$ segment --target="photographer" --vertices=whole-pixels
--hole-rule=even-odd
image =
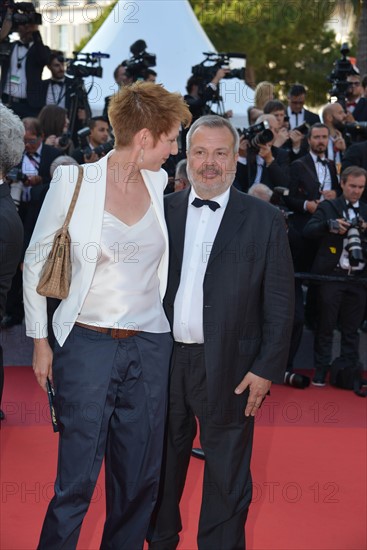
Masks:
[[[193,75],[189,79],[186,87],[187,93],[184,97],[185,102],[188,104],[190,111],[193,117],[193,122],[202,116],[211,113],[210,104],[212,102],[216,102],[219,97],[219,83],[225,76],[225,75],[230,73],[230,69],[226,68],[218,68],[212,80],[206,84],[202,77]],[[232,117],[232,112],[229,111],[225,113],[226,118]]]
[[[95,162],[104,155],[103,153],[99,154],[93,151],[98,147],[107,144],[110,137],[109,130],[109,125],[107,119],[102,116],[97,116],[90,119],[86,128],[79,132],[80,142],[80,147],[76,149],[72,155],[79,164],[90,163]]]
[[[346,105],[347,111],[350,115],[348,119],[349,122],[354,121],[367,121],[367,100],[364,96],[364,91],[362,86],[361,79],[360,75],[354,72],[347,76],[348,87],[346,93],[347,101]]]
[[[279,124],[275,116],[269,114],[267,115],[262,115],[256,120],[256,126],[261,123],[265,123],[265,133],[270,132],[269,136],[266,143],[256,145],[256,136],[260,136],[264,134],[264,130],[255,133],[254,139],[247,139],[242,137],[240,143],[240,156],[237,165],[236,177],[234,186],[246,193],[253,183],[262,183],[266,185],[271,189],[277,186],[288,187],[289,183],[289,159],[288,152],[284,149],[273,146],[279,131]],[[246,130],[251,133],[251,129],[255,127],[250,127]]]
[[[38,24],[34,22],[39,20],[32,3],[12,3],[7,9],[0,40],[4,44],[11,32],[17,31],[19,35],[19,40],[9,44],[9,50],[8,55],[1,55],[1,80],[2,102],[16,113],[21,118],[32,116],[37,116],[42,107],[41,80],[42,71],[48,60],[50,49],[43,44],[41,35],[38,29]],[[23,21],[30,21],[25,23],[18,23],[19,19]],[[25,13],[19,15],[18,10]]]
[[[327,151],[327,158],[331,160],[335,163],[338,173],[340,173],[341,163],[343,155],[347,147],[344,137],[345,127],[345,122],[348,117],[340,103],[336,102],[335,103],[331,103],[325,106],[322,112],[323,123],[329,128],[329,139]]]
[[[329,280],[318,284],[318,320],[315,334],[314,353],[315,374],[312,383],[317,386],[324,386],[332,357],[333,332],[338,321],[341,333],[341,357],[349,369],[357,368],[359,361],[359,339],[358,330],[363,320],[367,293],[366,286],[358,281],[358,277],[365,277],[367,272],[366,265],[367,205],[360,200],[366,185],[367,171],[358,167],[350,167],[341,174],[342,195],[336,199],[323,201],[304,229],[304,236],[318,241],[318,248],[312,268],[313,273],[341,277],[341,281]]]
[[[71,154],[74,149],[68,128],[69,128],[69,120],[65,109],[56,105],[46,105],[41,111],[38,117],[38,119],[41,125],[44,143],[60,150],[65,155]]]

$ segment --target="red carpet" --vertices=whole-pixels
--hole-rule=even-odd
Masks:
[[[359,398],[349,392],[328,387],[299,390],[276,385],[272,390],[272,395],[264,404],[257,422],[253,457],[254,501],[251,507],[247,527],[248,550],[363,550],[367,547],[366,506],[366,399]],[[38,388],[31,367],[7,367],[5,371],[5,386],[3,408],[7,418],[1,425],[1,505],[0,550],[33,550],[36,546],[46,507],[52,495],[57,451],[57,435],[53,434],[49,419],[46,395]],[[192,458],[182,509],[184,528],[180,546],[180,550],[196,550],[196,527],[199,508],[203,462]],[[91,507],[84,523],[78,550],[98,550],[104,518],[104,482],[101,474]]]

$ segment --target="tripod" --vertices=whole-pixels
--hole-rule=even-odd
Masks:
[[[91,111],[88,100],[88,95],[84,83],[83,79],[80,77],[74,77],[71,87],[70,99],[69,118],[70,122],[69,127],[69,131],[73,141],[77,131],[79,128],[77,127],[78,123],[78,110],[83,109],[86,114],[86,120],[91,119]]]

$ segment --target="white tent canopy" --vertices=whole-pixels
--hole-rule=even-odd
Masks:
[[[162,83],[169,91],[178,91],[184,94],[186,83],[191,73],[192,66],[198,64],[204,59],[203,52],[214,52],[215,48],[200,25],[192,9],[188,0],[119,0],[106,20],[82,51],[90,53],[99,52],[110,54],[110,59],[102,59],[103,79],[95,78],[89,99],[93,113],[98,115],[102,112],[105,97],[118,91],[113,78],[113,71],[120,62],[131,57],[130,47],[136,40],[143,39],[147,45],[147,52],[157,55],[157,66],[152,68],[158,73],[157,82]],[[233,121],[234,125],[240,127],[245,124],[247,106],[253,102],[253,91],[238,79],[229,79],[221,82],[221,90],[226,110],[232,109],[235,115]],[[87,90],[91,81],[86,80]]]

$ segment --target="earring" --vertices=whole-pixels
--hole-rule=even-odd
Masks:
[[[145,149],[141,148],[140,155],[140,163],[143,163],[144,159],[144,150]]]

